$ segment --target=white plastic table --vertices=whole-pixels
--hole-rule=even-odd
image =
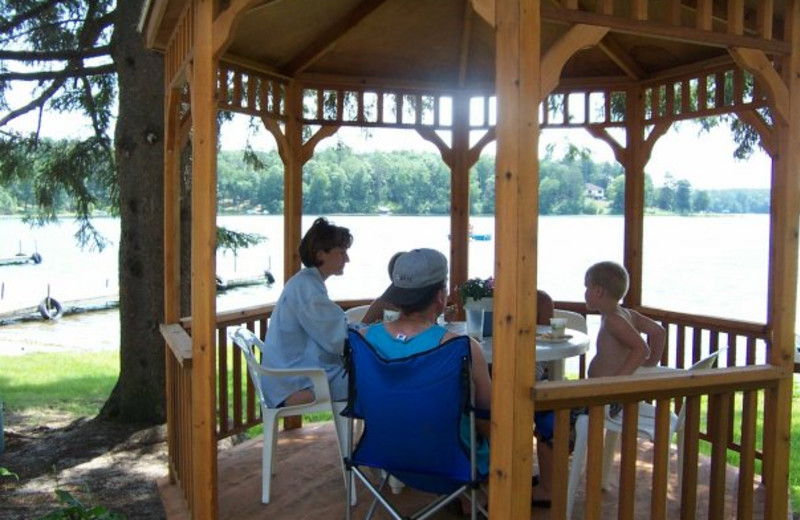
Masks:
[[[566,329],[566,335],[571,337],[566,341],[557,342],[537,339],[536,344],[536,361],[547,364],[551,380],[562,380],[564,376],[564,363],[567,358],[582,355],[588,351],[590,344],[589,335],[574,329]],[[493,337],[484,337],[481,341],[482,349],[487,362],[492,364]],[[458,333],[466,333],[466,322],[451,322],[447,324],[448,330]],[[537,334],[550,332],[550,326],[537,326]]]

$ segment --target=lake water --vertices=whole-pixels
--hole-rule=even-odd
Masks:
[[[646,217],[645,224],[643,303],[651,307],[764,323],[766,315],[769,215],[733,215],[700,217]],[[37,252],[44,258],[40,265],[0,266],[0,313],[36,305],[48,294],[62,302],[117,294],[118,219],[98,218],[95,223],[113,244],[101,252],[78,249],[74,239],[75,225],[67,220],[56,226],[31,229],[16,218],[0,218],[0,258]],[[355,238],[343,276],[330,278],[327,284],[332,299],[371,298],[383,291],[389,280],[385,265],[395,251],[428,246],[449,254],[449,217],[401,216],[331,216],[330,221],[350,228]],[[588,266],[599,260],[623,260],[623,218],[610,216],[540,217],[539,234],[539,285],[557,300],[583,301],[583,274]],[[274,302],[283,284],[283,229],[281,216],[220,216],[219,224],[238,231],[258,233],[268,238],[264,243],[238,253],[218,252],[217,273],[227,279],[250,277],[269,269],[277,278],[274,287],[252,286],[229,291],[218,296],[218,311]],[[472,217],[473,233],[493,235],[489,242],[471,241],[469,247],[469,276],[489,277],[494,269],[494,217]],[[303,218],[303,230],[309,227],[314,217]]]

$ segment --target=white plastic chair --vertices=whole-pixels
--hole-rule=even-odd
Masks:
[[[584,333],[588,333],[588,328],[586,318],[579,313],[561,309],[554,309],[554,318],[563,318],[567,320],[566,325],[567,328],[574,329]]]
[[[574,498],[580,478],[584,472],[588,438],[588,415],[582,415],[577,418],[575,428],[575,444],[568,482],[567,501],[567,518],[571,518],[574,502]],[[606,490],[612,463],[622,428],[622,412],[613,418],[608,416],[608,407],[606,407],[604,426],[606,432],[604,446],[601,487]],[[678,487],[680,488],[683,464],[685,409],[684,405],[678,415],[670,412],[670,426],[668,438],[672,438],[673,434],[677,433],[678,471]],[[655,438],[655,406],[648,403],[639,402],[638,437],[653,441]],[[721,351],[715,351],[686,370],[691,371],[712,368]]]
[[[345,311],[346,321],[351,324],[360,323],[365,315],[370,306],[371,305],[362,305],[350,308]]]
[[[340,415],[347,402],[333,402],[326,374],[322,368],[294,369],[273,369],[262,367],[257,359],[258,350],[263,350],[264,343],[248,329],[240,327],[230,335],[234,343],[244,354],[250,376],[257,393],[261,407],[263,427],[262,474],[262,503],[267,504],[270,500],[271,477],[275,472],[275,452],[277,445],[277,433],[279,418],[287,416],[294,416],[312,412],[332,412],[340,451],[340,461],[345,450],[347,419]],[[315,398],[313,402],[305,404],[272,408],[268,406],[261,385],[261,376],[273,377],[292,376],[305,376],[311,379]],[[343,474],[346,482],[347,474],[343,466]]]

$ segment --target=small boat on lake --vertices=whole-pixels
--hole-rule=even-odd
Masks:
[[[493,236],[489,233],[475,233],[472,226],[470,224],[469,229],[468,237],[470,240],[481,241],[490,241]],[[451,240],[451,235],[448,234],[448,239]]]

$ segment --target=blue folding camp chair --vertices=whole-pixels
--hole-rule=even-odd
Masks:
[[[349,417],[345,461],[345,468],[359,479],[375,497],[366,517],[371,519],[378,502],[397,520],[410,519],[421,520],[429,517],[463,494],[472,500],[472,518],[476,520],[478,511],[488,517],[486,510],[477,501],[478,484],[487,476],[478,472],[475,451],[476,441],[474,400],[471,373],[471,355],[469,339],[466,335],[452,339],[428,351],[404,358],[391,360],[384,359],[365,338],[355,331],[350,331],[346,353],[350,388],[347,406],[343,414]],[[403,516],[383,492],[389,476],[393,476],[410,487],[438,495],[430,504],[410,516]],[[364,428],[357,445],[353,450],[353,419],[363,419]],[[460,425],[465,414],[469,417],[470,443],[461,442]],[[382,471],[384,477],[376,483],[365,470],[368,466]],[[346,519],[352,518],[352,507],[348,507]],[[347,478],[348,486],[353,486],[353,478]]]

